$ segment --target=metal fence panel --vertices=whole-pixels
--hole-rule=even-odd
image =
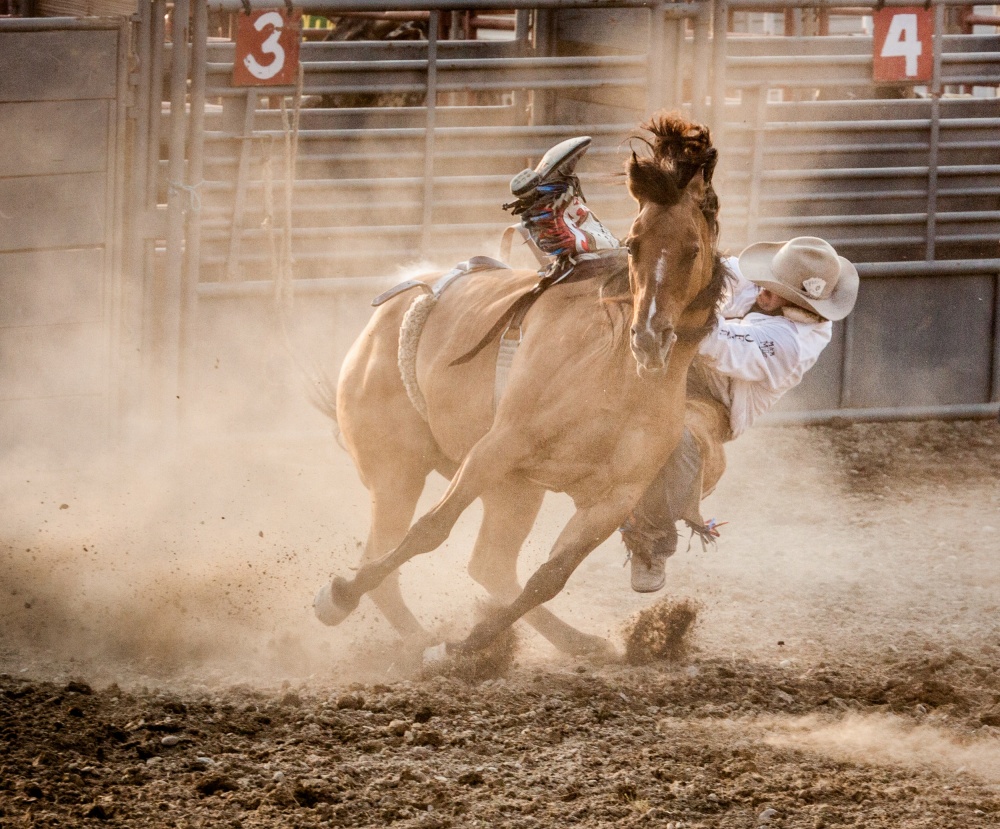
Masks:
[[[116,422],[117,350],[121,319],[118,299],[124,109],[126,25],[116,21],[22,20],[0,20],[0,98],[5,116],[0,123],[0,286],[0,443],[6,461],[25,451],[54,465],[71,462],[78,452],[105,445]]]
[[[976,299],[974,322],[962,329],[958,313],[989,280],[989,266],[959,279],[905,273],[907,262],[994,262],[1000,233],[1000,98],[971,97],[970,88],[1000,86],[1000,36],[942,34],[935,79],[925,90],[872,83],[871,37],[856,35],[767,37],[727,35],[727,14],[747,4],[710,3],[582,2],[504,3],[489,7],[522,9],[514,41],[310,42],[303,44],[305,106],[301,109],[295,169],[285,169],[288,116],[276,107],[281,98],[290,107],[295,88],[249,91],[231,87],[233,46],[193,39],[191,117],[175,105],[184,95],[172,49],[157,31],[163,0],[142,3],[147,67],[148,129],[139,152],[148,173],[139,225],[147,231],[147,265],[168,291],[186,298],[183,316],[160,325],[165,339],[216,336],[197,316],[198,306],[225,302],[227,314],[239,315],[240,298],[259,297],[278,269],[275,230],[285,233],[268,198],[281,198],[287,183],[292,195],[288,233],[298,296],[343,298],[335,327],[356,329],[368,314],[360,300],[400,265],[430,256],[444,268],[473,254],[495,254],[510,177],[566,136],[588,134],[596,139],[580,170],[590,204],[614,231],[624,234],[634,209],[624,189],[610,177],[623,160],[622,140],[654,107],[678,107],[713,124],[721,156],[716,182],[722,199],[723,245],[736,252],[750,242],[821,234],[860,266],[865,278],[856,314],[836,329],[834,343],[782,408],[802,411],[979,406],[998,401],[997,297]],[[870,269],[883,265],[906,284],[894,294],[902,319],[923,319],[937,290],[957,299],[938,302],[939,353],[913,342],[933,381],[883,385],[912,373],[902,354],[871,332],[885,314],[889,282]],[[316,11],[373,10],[366,3],[321,0]],[[979,361],[974,372],[951,370],[969,347]],[[848,4],[863,12],[875,2],[809,3],[832,13]],[[188,262],[170,256],[183,225]],[[238,11],[239,0],[210,0],[207,8]],[[195,0],[194,26],[205,28],[206,5]],[[184,129],[177,118],[200,118],[205,129]],[[380,8],[414,9],[409,0],[398,0]],[[437,1],[430,17],[457,5]],[[160,107],[166,89],[174,95],[174,107]],[[803,4],[772,2],[775,11]],[[159,136],[172,138],[164,154]]]
[[[905,407],[988,402],[990,395],[991,340],[994,302],[994,278],[989,276],[965,276],[874,280],[865,284],[865,294],[854,315],[856,349],[852,356],[852,383],[850,405],[858,407]]]

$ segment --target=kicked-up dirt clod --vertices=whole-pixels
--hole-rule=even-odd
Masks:
[[[642,611],[627,623],[624,636],[625,644],[625,662],[634,665],[642,665],[657,661],[679,661],[688,654],[690,647],[689,633],[697,621],[698,603],[688,599],[665,599]]]

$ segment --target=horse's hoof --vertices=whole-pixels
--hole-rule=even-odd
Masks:
[[[341,595],[335,596],[334,587],[340,586],[335,583],[342,580],[338,579],[333,582],[326,584],[316,595],[313,606],[316,617],[324,624],[330,626],[336,626],[346,619],[358,604],[350,605],[342,601],[337,602],[338,598],[343,599],[342,591],[338,591]]]

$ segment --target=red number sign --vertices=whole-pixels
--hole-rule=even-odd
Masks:
[[[295,83],[298,71],[301,22],[301,12],[297,11],[290,15],[283,10],[266,10],[238,16],[236,51],[233,79],[233,86],[263,86],[290,85]]]
[[[890,7],[875,11],[873,15],[874,30],[873,45],[874,82],[924,82],[932,80],[933,59],[934,12],[920,7]]]

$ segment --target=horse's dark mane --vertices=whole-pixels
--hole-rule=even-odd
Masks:
[[[707,127],[689,121],[675,113],[658,113],[641,126],[650,135],[638,134],[631,136],[646,145],[652,152],[652,157],[638,156],[634,151],[625,169],[630,193],[638,200],[646,200],[668,207],[677,203],[694,176],[700,172],[705,182],[704,196],[699,206],[709,226],[713,246],[717,243],[719,228],[718,220],[719,200],[711,182],[718,155],[711,143],[711,135]],[[700,308],[719,308],[727,282],[731,277],[718,252],[713,250],[712,278],[699,295],[696,305]],[[627,268],[620,268],[607,275],[599,291],[601,304],[623,307],[632,303]],[[613,319],[608,311],[613,328]]]
[[[676,203],[694,175],[700,171],[705,181],[705,191],[700,207],[716,240],[719,233],[719,199],[711,183],[719,152],[711,145],[711,134],[708,127],[688,121],[677,113],[658,113],[641,126],[651,137],[639,133],[630,137],[644,144],[652,150],[652,157],[639,157],[633,152],[626,171],[630,191],[635,198],[647,200],[668,207]]]

